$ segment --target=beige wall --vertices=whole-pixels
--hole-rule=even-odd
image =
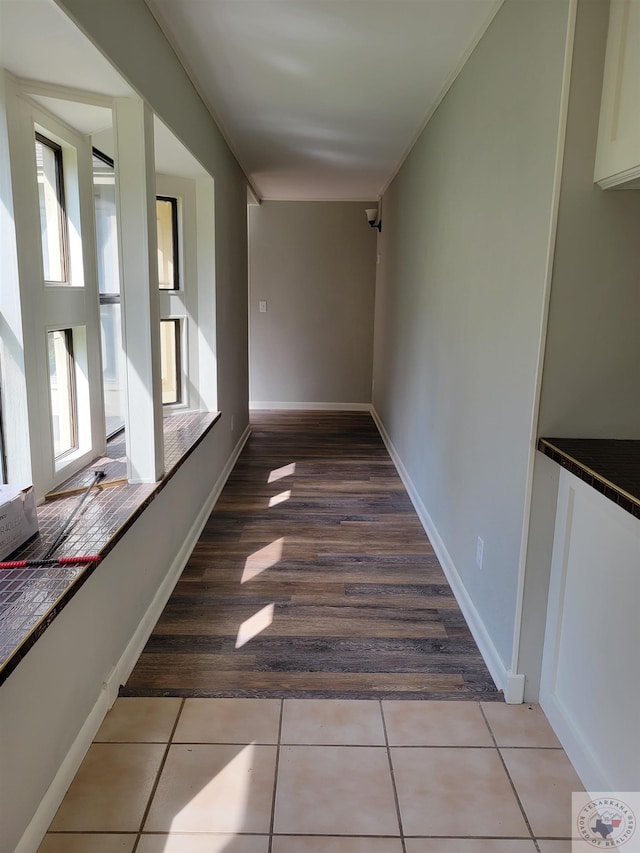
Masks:
[[[506,0],[383,199],[382,263],[378,275],[374,364],[374,405],[446,552],[449,566],[459,577],[488,645],[506,670],[511,663],[540,343],[545,304],[546,269],[552,218],[560,106],[569,2],[524,2]],[[484,569],[475,567],[477,536],[484,539]]]
[[[367,223],[364,210],[375,203],[293,202],[266,202],[249,208],[250,256],[250,316],[251,402],[256,403],[369,403],[371,399],[372,352],[375,273],[376,232]],[[267,313],[259,313],[259,300],[267,300]]]
[[[557,236],[540,409],[540,434],[545,436],[627,438],[640,439],[640,230],[640,191],[601,190],[593,180],[609,3],[581,2],[579,6]]]
[[[640,336],[637,331],[640,314],[640,241],[637,234],[640,221],[640,191],[601,190],[593,181],[604,60],[608,23],[608,4],[582,0],[578,5],[563,171],[540,408],[539,434],[544,436],[640,438]],[[527,673],[526,698],[537,699],[548,592],[559,466],[537,453],[526,568],[519,670]]]

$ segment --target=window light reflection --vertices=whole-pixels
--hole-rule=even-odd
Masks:
[[[240,625],[236,641],[235,648],[239,649],[263,631],[267,629],[273,622],[275,603],[271,603],[263,608],[247,620]]]
[[[268,478],[268,483],[272,483],[285,477],[290,476],[294,474],[296,469],[296,463],[294,462],[271,471]]]
[[[251,802],[257,796],[251,789],[256,767],[256,746],[252,743],[243,747],[222,766],[213,763],[210,774],[202,773],[198,783],[198,788],[172,819],[169,836],[165,838],[165,845],[156,849],[165,853],[182,853],[186,850],[205,849],[197,844],[194,848],[192,839],[178,833],[192,833],[195,827],[202,832],[210,829],[212,817],[226,836],[218,839],[218,843],[210,839],[206,849],[221,851],[235,849],[234,839],[237,834],[245,833],[251,829]],[[188,750],[188,745],[179,745],[178,750],[184,751]]]
[[[291,490],[287,490],[278,494],[279,495],[272,496],[269,500],[268,506],[273,507],[278,505],[288,500],[291,496]]]
[[[247,557],[241,579],[241,584],[248,582],[269,568],[275,565],[281,560],[283,551],[284,537],[275,540]]]

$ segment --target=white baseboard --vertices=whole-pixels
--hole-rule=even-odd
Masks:
[[[513,673],[510,669],[507,672],[507,682],[504,690],[505,700],[506,704],[522,704],[524,700],[525,678],[524,674]]]
[[[258,411],[262,410],[301,411],[372,411],[372,403],[366,403],[321,402],[293,402],[271,401],[249,401],[249,409]]]
[[[110,707],[105,683],[97,700],[56,774],[33,817],[13,853],[36,853],[47,831],[99,728]]]
[[[14,853],[34,853],[40,845],[104,718],[116,699],[120,685],[126,682],[172,592],[236,462],[250,434],[251,428],[247,427],[234,448],[230,457],[189,530],[184,542],[145,613],[138,627],[117,663],[109,674],[90,713],[73,743],[16,848]]]
[[[372,416],[413,504],[417,514],[430,541],[464,617],[497,688],[503,691],[506,702],[518,704],[523,698],[517,699],[520,679],[524,685],[524,676],[510,675],[488,633],[486,627],[466,589],[451,557],[413,483],[410,476],[390,439],[376,410],[372,407]]]
[[[621,790],[609,776],[591,745],[578,728],[570,713],[554,695],[541,692],[540,699],[540,705],[552,728],[563,747],[573,767],[587,790],[598,791],[608,791]]]

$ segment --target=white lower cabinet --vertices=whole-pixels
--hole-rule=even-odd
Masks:
[[[562,469],[560,477],[543,661],[540,703],[588,791],[639,791],[640,784],[640,521],[572,474]]]

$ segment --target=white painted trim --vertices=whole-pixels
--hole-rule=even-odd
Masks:
[[[29,438],[33,431],[33,412],[30,418],[29,401],[25,378],[27,358],[24,345],[25,333],[22,308],[23,298],[20,287],[19,268],[19,248],[15,225],[12,166],[9,154],[10,131],[8,121],[8,104],[16,98],[9,74],[0,67],[0,194],[4,202],[0,207],[0,253],[2,257],[2,286],[0,290],[0,316],[2,320],[2,335],[0,339],[0,379],[5,401],[11,398],[11,407],[5,404],[4,419],[4,448],[8,465],[7,475],[11,482],[33,483],[31,451]]]
[[[615,790],[617,786],[608,776],[594,753],[592,746],[588,743],[576,728],[567,710],[554,694],[541,691],[540,700],[540,706],[576,772],[585,786],[591,790],[608,791]]]
[[[321,402],[293,402],[271,401],[249,401],[249,409],[257,411],[264,410],[299,411],[372,411],[372,403],[366,403]]]
[[[38,849],[58,808],[77,772],[91,743],[112,703],[109,702],[106,684],[104,684],[95,704],[68,752],[39,806],[13,853],[32,853]]]
[[[489,12],[486,19],[477,31],[460,57],[454,69],[445,82],[422,123],[411,140],[388,179],[379,192],[378,201],[382,198],[399,172],[431,119],[466,64],[503,4],[505,0],[496,0]]]
[[[198,231],[196,180],[163,174],[156,174],[156,196],[176,198],[178,206],[179,290],[161,290],[160,295],[160,320],[175,319],[180,320],[181,378],[181,402],[170,408],[177,409],[205,410],[212,408],[201,400],[200,392],[201,382],[199,374],[199,326],[197,262],[198,239],[210,240]]]
[[[335,204],[350,203],[356,203],[370,206],[379,203],[381,197],[377,196],[356,197],[344,196],[327,198],[329,197],[307,197],[294,196],[286,197],[266,195],[262,197],[262,201],[269,202],[319,203]]]
[[[565,692],[564,698],[558,695],[557,688],[559,681],[558,668],[560,648],[563,641],[565,600],[571,591],[567,589],[568,565],[574,532],[574,522],[577,500],[587,501],[591,504],[599,505],[600,521],[607,518],[616,519],[631,531],[637,524],[637,520],[566,469],[560,470],[548,607],[547,609],[543,664],[540,688],[540,705],[580,779],[587,790],[613,791],[622,790],[603,765],[602,756],[606,748],[604,742],[589,736],[580,728],[579,705],[574,702],[572,707]],[[606,536],[602,522],[594,531],[593,536]],[[605,730],[612,725],[611,720],[601,719],[601,729]],[[587,577],[594,567],[583,566]],[[611,552],[611,542],[606,551]],[[612,554],[611,559],[615,561],[616,556]]]
[[[250,184],[247,184],[247,202],[248,206],[260,206],[263,201],[259,198],[258,198]]]
[[[90,91],[19,77],[13,77],[15,84],[25,93],[32,96],[46,97],[89,105],[112,109],[113,103],[113,96],[95,93]],[[132,89],[131,96],[135,95]]]
[[[137,99],[118,98],[114,100],[113,125],[115,156],[116,219],[121,301],[121,315],[124,358],[124,406],[127,477],[131,483],[153,483],[161,479],[164,471],[160,336],[160,294],[158,278],[154,133],[153,113],[145,102]]]
[[[508,669],[507,674],[507,683],[504,691],[505,697],[506,704],[522,704],[524,700],[525,677],[524,674],[517,674]]]
[[[599,187],[604,190],[611,189],[638,189],[638,179],[640,179],[640,166],[635,166],[621,172],[600,179],[596,182]]]
[[[544,362],[557,232],[566,136],[577,11],[577,0],[570,0],[568,15],[563,74],[559,110],[559,121],[554,170],[552,205],[548,236],[542,311],[538,335],[535,386],[529,425],[529,444],[518,571],[518,575],[514,621],[511,672],[517,673],[519,665],[527,554],[533,494],[533,485]]]
[[[198,393],[202,409],[213,411],[218,410],[217,328],[217,302],[216,259],[215,186],[213,178],[207,176],[195,180],[196,208],[196,256],[197,325],[196,330],[198,342]]]
[[[33,853],[41,843],[104,718],[116,699],[120,684],[126,682],[173,590],[237,460],[250,434],[251,427],[247,426],[191,527],[165,578],[119,660],[103,684],[97,700],[67,754],[16,848],[14,853]]]
[[[253,296],[252,261],[251,210],[252,205],[248,203],[246,214],[247,236],[247,290],[246,294],[247,300],[247,354],[248,376],[248,391],[250,397],[253,389],[252,348],[252,313],[251,308]],[[246,193],[253,192],[252,189],[248,185]],[[251,410],[251,403],[250,399],[248,405]]]
[[[517,696],[516,682],[512,681],[514,677],[507,670],[489,635],[485,625],[469,595],[450,555],[428,511],[423,503],[413,482],[398,453],[390,439],[376,410],[372,408],[370,412],[407,491],[424,529],[430,541],[464,617],[497,688],[504,692],[506,701],[515,702],[512,697]]]
[[[28,426],[28,446],[12,435],[15,417],[6,423],[7,439],[23,457],[18,464],[30,468],[29,482],[34,482],[38,503],[45,493],[81,468],[102,452],[104,445],[104,423],[100,358],[98,288],[96,272],[93,188],[90,143],[88,139],[17,89],[14,79],[7,87],[6,111],[13,206],[13,231],[17,242],[18,280],[12,284],[10,275],[5,287],[17,286],[23,313],[13,333],[18,340],[22,338],[22,354],[17,362],[23,373],[12,393],[18,407],[24,392],[18,389],[19,382],[25,381],[28,418],[17,424],[19,434]],[[53,426],[51,417],[46,331],[72,327],[79,340],[81,325],[86,328],[84,355],[79,351],[75,366],[88,378],[88,404],[82,405],[87,421],[80,423],[79,448],[63,460],[54,460]],[[35,129],[62,146],[64,184],[71,286],[45,285],[40,242],[40,227],[37,203],[37,184],[32,151]],[[8,303],[9,319],[15,313],[15,296],[13,307]]]

